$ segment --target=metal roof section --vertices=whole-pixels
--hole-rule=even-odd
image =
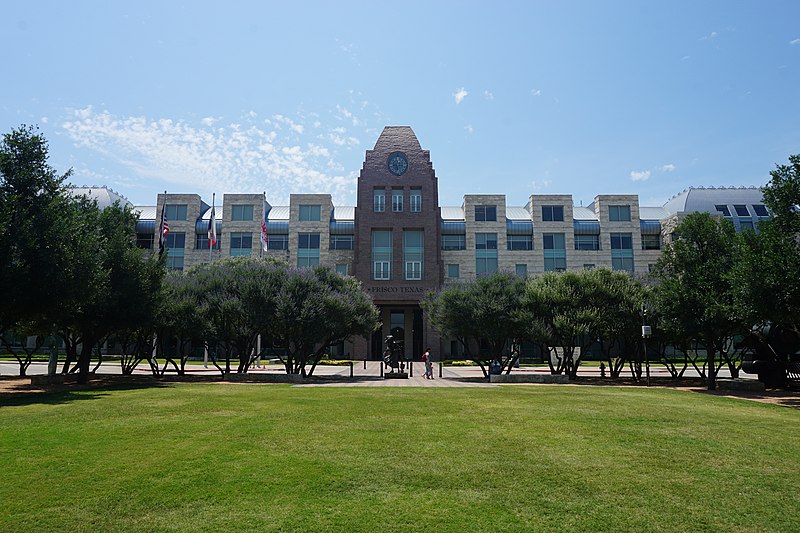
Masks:
[[[267,217],[268,221],[288,221],[290,217],[290,206],[273,206],[268,210]]]
[[[715,205],[722,205],[732,206],[736,204],[763,204],[763,194],[759,187],[690,187],[669,199],[662,207],[671,215],[681,212],[694,212],[703,211],[712,213],[716,212]]]
[[[522,220],[506,220],[507,235],[533,235],[533,222],[529,220],[526,221]]]
[[[459,221],[465,221],[464,211],[462,207],[441,207],[441,216],[442,220]]]
[[[667,218],[671,215],[667,210],[662,207],[646,207],[640,206],[639,210],[640,216],[639,215],[640,220],[662,220]]]
[[[441,220],[441,235],[466,235],[466,223],[463,221]]]
[[[573,223],[574,235],[600,235],[600,225],[599,221],[593,220],[575,220],[574,218]]]
[[[203,220],[208,221],[211,217],[211,207],[209,206],[202,214],[199,220]],[[215,207],[215,215],[218,221],[222,219],[222,211],[223,207],[220,205]]]
[[[531,215],[528,210],[523,207],[510,207],[506,206],[506,220],[514,220],[531,221]]]
[[[354,235],[354,221],[330,221],[330,235]]]
[[[355,217],[355,206],[334,206],[332,216],[333,221],[354,221]]]
[[[197,235],[207,234],[210,220],[210,208],[209,210],[209,217],[205,219],[197,219],[195,229]],[[216,221],[216,230],[218,235],[221,234],[222,228],[222,222],[219,218]]]
[[[106,186],[85,186],[81,187],[72,187],[71,192],[74,197],[83,196],[89,199],[97,201],[98,206],[101,210],[111,206],[118,201],[122,207],[134,207],[132,203],[126,198],[120,194]]]
[[[578,206],[573,206],[573,220],[590,220],[596,221],[597,217],[594,211],[586,207]]]
[[[640,219],[640,231],[642,235],[661,235],[661,225],[660,221],[656,220],[648,220]]]
[[[138,213],[140,221],[147,220],[156,220],[156,212],[157,206],[134,206],[133,208],[134,212]]]

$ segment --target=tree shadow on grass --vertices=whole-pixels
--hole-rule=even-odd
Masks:
[[[82,385],[72,384],[51,386],[44,388],[23,385],[0,392],[0,409],[4,407],[33,405],[37,404],[44,405],[56,405],[67,404],[78,401],[103,399],[112,391],[173,387],[176,383],[155,381],[118,382],[109,382],[105,380],[98,380]]]

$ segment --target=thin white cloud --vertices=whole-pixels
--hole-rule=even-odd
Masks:
[[[472,134],[474,131],[474,129],[472,125],[471,124],[467,124],[464,128],[467,133]]]
[[[673,172],[675,169],[676,168],[674,164],[666,164],[661,167],[661,171],[664,172]]]
[[[455,101],[457,105],[461,103],[469,93],[466,89],[462,87],[463,88],[457,89],[457,91],[453,94]]]
[[[201,123],[206,126],[211,127],[212,127],[217,120],[215,117],[209,117],[202,118]]]
[[[681,61],[685,61],[691,58],[690,57],[689,55],[686,55],[681,58]]]
[[[494,97],[493,93],[487,90],[485,90],[484,93],[484,98],[488,100],[493,100],[494,98]]]
[[[49,118],[46,116],[42,116],[40,119],[41,123],[46,124],[49,122]]]
[[[531,89],[531,94],[536,97],[541,96],[542,92],[541,89]]]
[[[700,41],[701,40],[713,40],[717,38],[719,34],[715,31],[711,31],[708,35],[701,37]]]
[[[630,171],[630,177],[632,181],[645,181],[649,179],[652,173],[648,170],[641,171]]]
[[[356,182],[355,174],[344,175],[330,170],[342,167],[336,159],[337,143],[317,136],[313,141],[301,138],[303,125],[284,115],[274,115],[272,120],[265,120],[263,124],[219,124],[214,130],[201,126],[195,126],[185,121],[141,116],[135,117],[118,117],[106,111],[96,111],[92,106],[72,111],[62,126],[75,145],[101,153],[109,160],[127,169],[128,173],[142,179],[156,179],[189,191],[212,190],[235,193],[266,190],[269,199],[274,203],[285,202],[291,192],[326,192],[343,199],[352,196]],[[356,136],[341,132],[345,145],[358,144]]]
[[[797,38],[792,40],[788,43],[791,45],[800,45],[800,38]]]
[[[545,179],[540,181],[534,180],[531,182],[532,190],[535,191],[540,191],[545,190],[549,188],[552,182],[550,179]]]

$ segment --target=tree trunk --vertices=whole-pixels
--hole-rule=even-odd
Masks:
[[[715,349],[707,347],[708,355],[708,369],[707,390],[716,390],[716,376],[715,353]]]
[[[78,383],[82,384],[86,384],[88,380],[89,370],[94,343],[91,339],[84,337],[78,361],[78,367],[79,371],[78,378]]]

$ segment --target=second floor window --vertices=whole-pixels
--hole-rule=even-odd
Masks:
[[[564,221],[563,206],[546,205],[542,207],[542,221]]]
[[[373,199],[374,197],[374,212],[385,212],[386,201],[385,194],[385,190],[381,189],[375,189]]]
[[[492,205],[475,205],[475,221],[497,221],[496,210],[496,206]]]
[[[410,212],[421,212],[422,196],[422,191],[419,189],[412,189],[410,193]]]
[[[403,212],[403,189],[392,189],[392,212]]]
[[[610,205],[609,208],[609,222],[627,222],[631,220],[630,205]]]
[[[183,221],[187,220],[187,205],[165,205],[164,207],[166,219],[169,221]]]
[[[321,205],[299,205],[299,221],[321,221]]]
[[[231,220],[234,221],[253,221],[253,214],[254,210],[252,205],[232,205]]]

